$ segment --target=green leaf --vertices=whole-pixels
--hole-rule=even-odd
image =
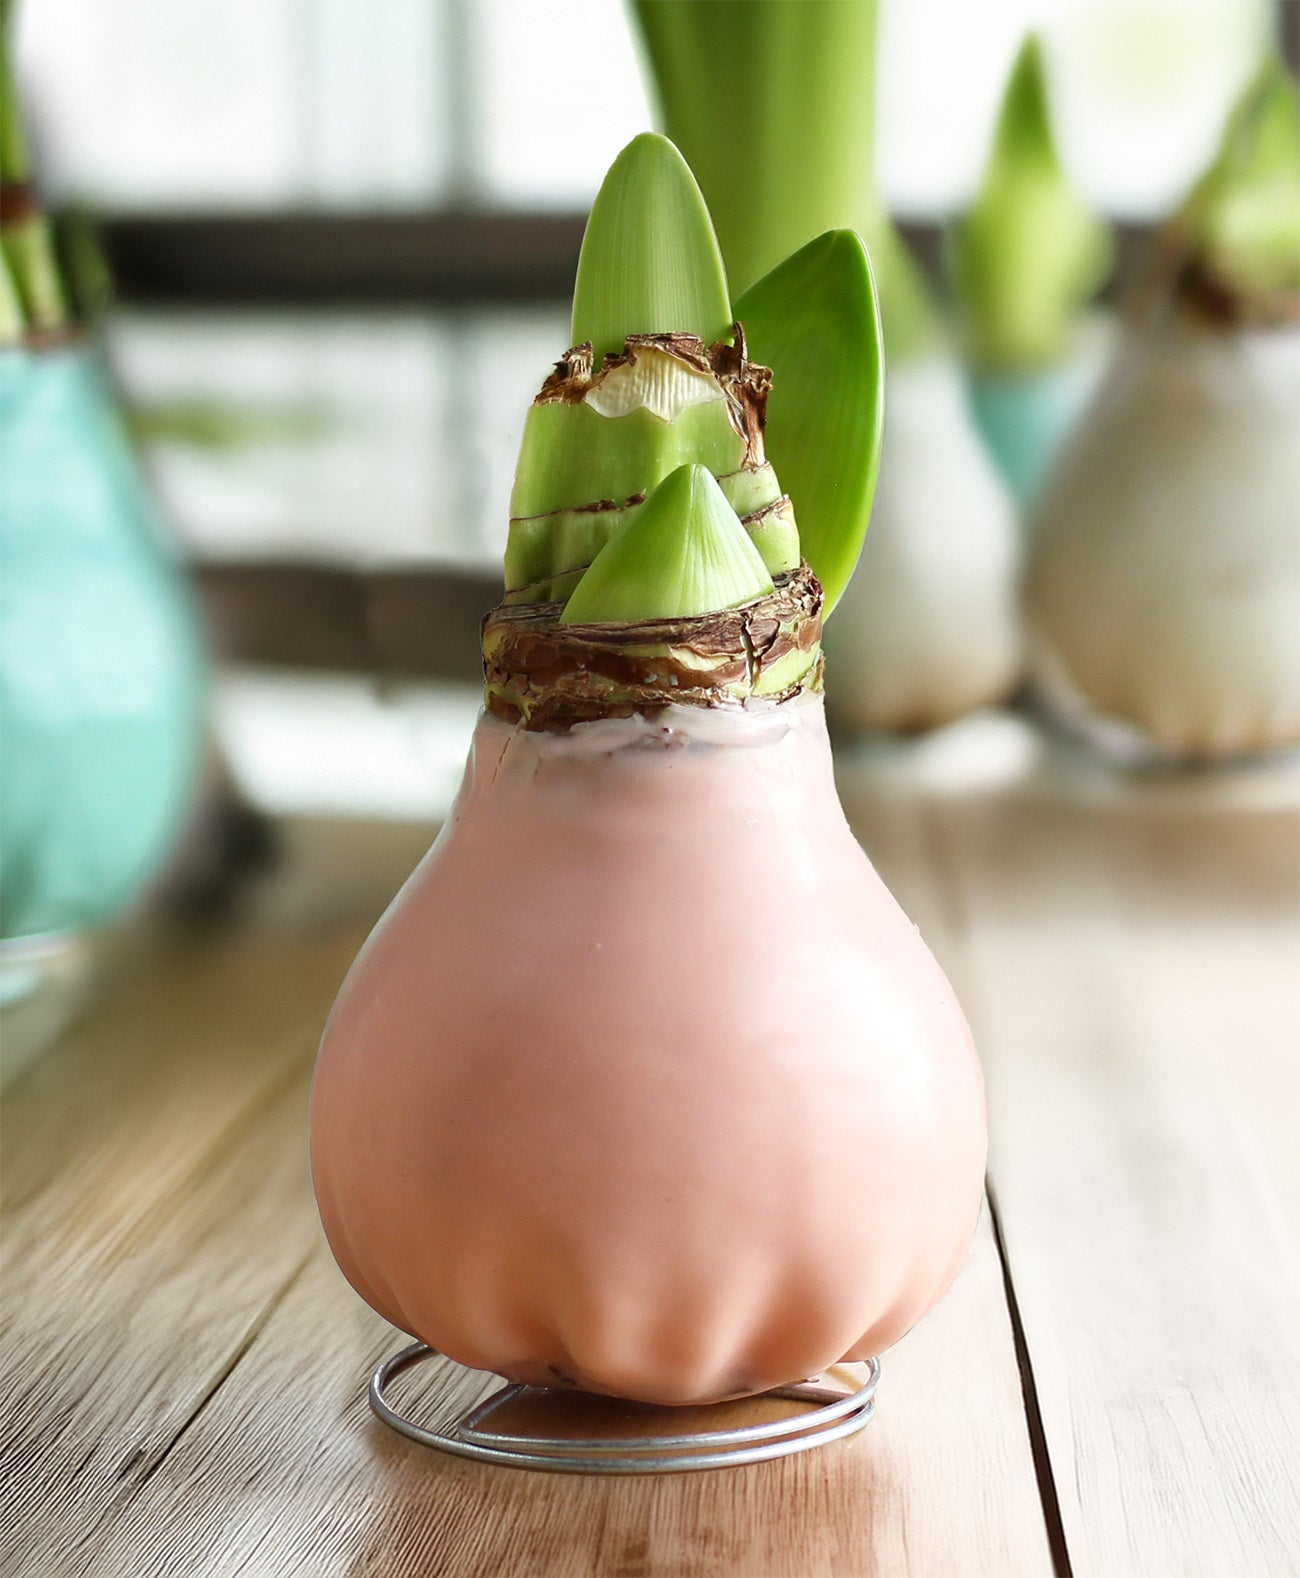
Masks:
[[[1182,222],[1192,231],[1194,254],[1242,298],[1300,291],[1300,93],[1279,56],[1268,59],[1239,98],[1227,121],[1222,144],[1213,164],[1197,184],[1186,205]]]
[[[26,329],[26,319],[20,294],[14,281],[4,249],[0,245],[0,348],[20,344]]]
[[[988,167],[973,208],[951,231],[946,250],[956,296],[962,308],[969,356],[980,369],[1030,369],[1050,366],[1067,355],[1074,320],[1110,269],[1111,245],[1108,229],[1073,190],[1059,161],[1051,127],[1044,65],[1040,43],[1032,34],[1021,47],[1005,92]]]
[[[994,140],[994,160],[1008,156],[1018,163],[1037,156],[1055,168],[1059,165],[1049,112],[1045,66],[1040,39],[1034,33],[1026,37],[1016,58],[1005,89]]]
[[[510,508],[512,518],[534,516],[604,500],[621,503],[634,494],[648,491],[679,466],[693,460],[706,464],[717,473],[731,472],[743,462],[743,443],[730,420],[724,401],[689,407],[671,424],[642,408],[614,418],[602,416],[587,403],[547,402],[532,405],[526,418]]]
[[[709,206],[733,288],[743,292],[801,246],[830,229],[850,226],[864,236],[871,251],[891,358],[916,355],[930,344],[938,333],[938,317],[924,280],[884,210],[876,179],[874,155],[875,71],[878,0],[632,0],[664,127],[692,167]]]
[[[757,550],[708,468],[690,463],[677,469],[661,482],[620,533],[607,542],[574,590],[560,620],[565,624],[619,623],[698,616],[740,606],[772,593],[774,586]]]
[[[49,223],[44,214],[36,213],[0,233],[0,241],[11,276],[21,295],[28,330],[48,331],[60,328],[68,319],[66,295],[61,281]]]
[[[803,555],[823,585],[828,616],[852,574],[865,539],[878,469],[882,431],[884,370],[880,315],[870,263],[862,239],[853,231],[837,229],[812,240],[747,291],[734,306],[751,358],[774,369],[765,436],[766,450],[795,506]]]
[[[6,15],[0,23],[0,181],[7,183],[24,183],[30,178],[29,159],[21,112],[9,59],[8,19]]]
[[[598,367],[604,354],[621,352],[627,335],[684,332],[711,343],[727,337],[731,323],[726,275],[713,226],[699,188],[684,159],[669,140],[651,132],[636,137],[616,158],[599,190],[585,230],[573,300],[572,343],[592,342]]]

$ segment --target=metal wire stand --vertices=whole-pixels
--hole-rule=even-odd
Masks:
[[[680,1472],[743,1465],[796,1453],[858,1432],[873,1418],[881,1364],[875,1357],[868,1361],[869,1377],[859,1390],[846,1394],[807,1381],[783,1387],[762,1395],[818,1405],[806,1412],[775,1421],[723,1430],[682,1434],[579,1439],[500,1433],[484,1427],[498,1409],[522,1397],[551,1395],[549,1390],[510,1382],[442,1429],[421,1425],[396,1410],[385,1396],[390,1380],[437,1353],[419,1341],[394,1355],[376,1368],[369,1383],[369,1404],[377,1416],[399,1433],[422,1444],[463,1457],[518,1468],[566,1473],[629,1474]]]

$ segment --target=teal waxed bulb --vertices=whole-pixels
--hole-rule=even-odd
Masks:
[[[96,351],[76,343],[38,350],[0,349],[0,441],[6,474],[0,513],[0,940],[95,928],[121,912],[165,858],[188,804],[201,752],[206,698],[206,661],[193,600],[162,533]]]
[[[561,624],[631,623],[705,615],[740,606],[771,594],[775,587],[759,553],[711,473],[699,464],[687,464],[674,471],[654,490],[632,520],[601,551],[577,585],[561,617]]]
[[[0,299],[0,697],[0,966],[39,938],[42,949],[113,920],[129,906],[165,861],[189,806],[203,749],[207,690],[206,653],[194,600],[148,491],[97,347],[73,320],[48,228],[31,184],[25,142],[1,40],[0,163],[14,194],[0,227],[4,255]],[[39,969],[0,970],[0,996],[40,991]]]

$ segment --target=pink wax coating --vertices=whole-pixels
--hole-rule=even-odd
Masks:
[[[324,1033],[312,1094],[312,1166],[322,1222],[339,1265],[361,1296],[392,1322],[460,1362],[540,1385],[567,1384],[649,1402],[687,1404],[764,1390],[888,1348],[940,1297],[964,1259],[980,1205],[986,1145],[982,1079],[968,1029],[947,979],[852,837],[836,795],[819,697],[739,712],[673,708],[660,718],[583,724],[566,735],[534,734],[482,716],[458,800],[439,838],[373,932],[346,979]]]

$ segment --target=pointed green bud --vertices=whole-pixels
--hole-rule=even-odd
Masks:
[[[994,161],[1005,157],[1016,163],[1028,164],[1036,160],[1054,172],[1058,167],[1058,157],[1051,125],[1044,58],[1040,38],[1032,33],[1025,38],[1015,60],[1005,89],[994,141]]]
[[[623,530],[601,550],[571,596],[560,621],[565,625],[643,622],[647,620],[692,617],[738,607],[773,593],[774,584],[757,550],[708,468],[690,463],[674,471],[652,493]]]
[[[847,583],[859,556],[869,520],[879,462],[882,431],[884,370],[880,313],[869,260],[861,238],[850,230],[828,231],[790,257],[742,296],[735,308],[751,356],[775,374],[769,398],[766,443],[774,467],[794,503],[803,555],[823,585],[828,616]]]
[[[516,601],[556,600],[556,580],[587,569],[598,551],[658,484],[682,465],[699,462],[724,481],[722,490],[753,536],[772,575],[797,568],[801,560],[796,521],[762,446],[770,369],[746,361],[738,348],[721,341],[707,347],[696,336],[666,334],[628,338],[624,354],[594,371],[588,345],[567,352],[543,387],[526,420],[511,504],[511,520],[505,558],[506,587]]]
[[[599,190],[586,227],[578,267],[573,306],[572,344],[592,343],[597,367],[604,355],[621,353],[627,335],[689,332],[709,344],[728,337],[731,321],[726,275],[713,226],[699,188],[685,160],[668,139],[650,132],[636,137],[616,158]]]
[[[1267,61],[1235,105],[1227,123],[1223,143],[1215,161],[1192,192],[1180,222],[1190,230],[1195,262],[1224,290],[1243,305],[1263,307],[1272,299],[1283,317],[1291,313],[1281,298],[1300,292],[1300,94],[1281,60],[1274,56]]]
[[[983,369],[1018,369],[1046,366],[1066,356],[1075,317],[1105,278],[1112,256],[1109,230],[1074,192],[1062,169],[1051,126],[1044,60],[1038,39],[1031,34],[1021,48],[1007,86],[997,124],[990,161],[975,205],[949,236],[948,256],[956,295],[964,315],[970,358]]]
[[[565,601],[605,543],[622,530],[645,501],[620,506],[607,504],[558,510],[548,514],[511,519],[503,565],[508,602]],[[801,562],[799,535],[790,499],[782,495],[772,466],[767,464],[718,476],[719,486],[757,548],[771,576],[795,571]]]

